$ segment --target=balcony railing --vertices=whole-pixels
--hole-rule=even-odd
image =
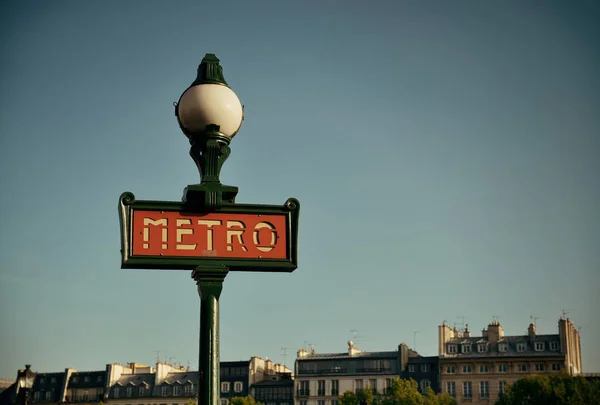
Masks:
[[[297,392],[297,396],[310,396],[310,389],[298,389]]]
[[[387,367],[388,368],[379,367],[377,368],[358,368],[355,370],[359,373],[382,373],[391,372],[391,368]]]

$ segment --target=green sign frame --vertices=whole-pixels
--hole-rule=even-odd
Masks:
[[[296,198],[289,198],[282,206],[254,204],[223,204],[221,208],[200,211],[184,202],[137,200],[132,192],[124,192],[119,199],[119,213],[121,236],[121,269],[154,269],[195,270],[200,268],[217,267],[224,267],[231,271],[274,272],[291,272],[298,268],[298,254],[297,250],[298,234],[298,226],[300,203]],[[132,238],[133,226],[133,214],[135,210],[175,212],[192,214],[199,213],[286,215],[286,259],[268,259],[215,257],[199,256],[190,257],[137,256],[133,254]]]

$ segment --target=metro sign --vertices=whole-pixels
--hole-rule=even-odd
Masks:
[[[290,199],[282,206],[239,204],[225,205],[215,212],[193,212],[184,202],[136,201],[132,193],[125,193],[121,196],[119,205],[121,228],[122,254],[122,268],[173,269],[194,269],[200,266],[214,265],[227,267],[231,270],[246,271],[294,271],[297,266],[297,233],[299,206],[298,200]]]

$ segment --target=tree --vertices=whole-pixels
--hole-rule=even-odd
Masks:
[[[229,402],[230,405],[264,405],[263,403],[255,401],[255,399],[251,396],[249,395],[245,397],[236,397],[232,398]]]
[[[573,377],[567,374],[559,374],[555,375],[533,375],[524,377],[508,387],[504,395],[502,395],[496,403],[496,405],[579,405],[600,404],[600,382],[597,381],[591,382],[582,377]]]
[[[391,381],[391,391],[389,395],[374,395],[370,388],[359,390],[355,393],[349,390],[339,397],[339,405],[456,405],[456,400],[447,394],[435,394],[430,387],[424,395],[419,392],[417,383],[413,380],[407,380],[396,378]]]

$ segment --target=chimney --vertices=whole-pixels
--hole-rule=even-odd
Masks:
[[[350,340],[350,341],[347,342],[348,346],[348,355],[352,356],[361,352],[360,349],[354,346],[354,342]]]
[[[528,328],[528,335],[530,343],[532,343],[535,341],[536,333],[536,328],[535,324],[531,323],[530,324]]]
[[[468,328],[468,324],[467,323],[463,334],[463,336],[466,338],[470,338],[471,336],[470,332]]]
[[[304,348],[297,350],[297,358],[300,359],[307,357],[308,353]]]
[[[488,325],[487,334],[488,341],[490,344],[494,344],[498,343],[499,340],[504,337],[504,333],[502,327],[498,321],[494,321]]]

